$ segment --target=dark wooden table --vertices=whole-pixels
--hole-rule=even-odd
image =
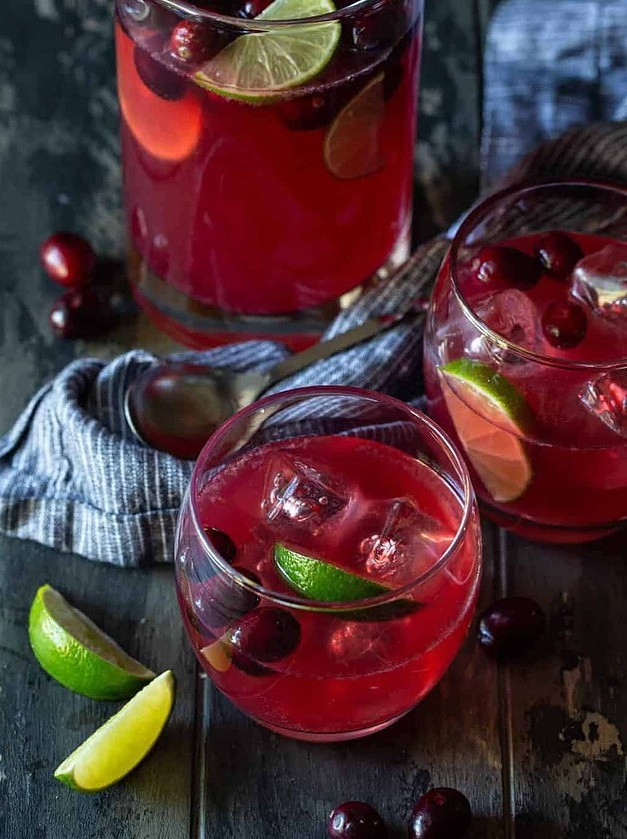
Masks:
[[[588,547],[556,548],[525,542],[486,524],[483,604],[504,593],[531,595],[541,603],[550,619],[547,639],[532,659],[511,667],[496,666],[485,658],[471,637],[444,680],[419,708],[390,730],[362,741],[336,745],[311,745],[285,740],[252,724],[211,689],[197,671],[177,613],[171,568],[126,572],[15,540],[0,537],[0,838],[5,839],[181,839],[188,836],[210,839],[306,839],[324,836],[325,816],[333,805],[350,798],[364,799],[379,807],[399,838],[413,801],[431,785],[453,785],[467,793],[476,815],[472,837],[615,839],[627,836],[627,798],[623,737],[627,734],[625,537],[621,535]],[[46,314],[56,292],[37,267],[37,243],[56,228],[72,228],[87,234],[104,253],[121,252],[118,149],[110,31],[111,0],[9,0],[0,17],[0,394],[0,432],[9,427],[32,392],[76,355],[91,353],[109,357],[130,346],[168,347],[144,319],[97,345],[63,343],[51,338]],[[73,695],[47,677],[34,660],[27,639],[27,613],[37,586],[48,580],[155,671],[175,669],[179,693],[172,722],[150,758],[128,779],[105,793],[89,797],[71,792],[52,779],[53,768],[119,706]],[[476,194],[480,98],[480,50],[490,5],[486,0],[428,2],[417,170],[417,237],[425,237],[451,219]]]

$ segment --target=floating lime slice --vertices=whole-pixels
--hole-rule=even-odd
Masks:
[[[299,24],[239,36],[207,63],[194,77],[197,84],[225,97],[245,100],[259,103],[271,101],[283,92],[302,85],[319,74],[327,65],[332,57],[339,41],[341,28],[338,20],[307,25]],[[255,19],[262,20],[296,20],[335,12],[335,6],[331,0],[275,0]]]
[[[125,653],[114,640],[101,630],[79,610],[73,607],[52,586],[44,585],[38,589],[32,604],[29,617],[29,636],[32,649],[38,661],[46,672],[70,690],[95,699],[118,699],[127,698],[148,682],[154,678],[155,674]]]
[[[331,125],[326,135],[324,147],[324,159],[327,167],[332,174],[341,179],[354,179],[368,175],[380,170],[385,162],[381,145],[381,129],[385,115],[384,74],[382,73],[371,80],[340,112]]]
[[[119,711],[98,729],[80,746],[61,763],[54,773],[54,777],[74,789],[85,792],[95,792],[105,789],[125,776],[142,761],[155,744],[170,716],[175,696],[175,680],[171,671],[166,671],[138,693]]]
[[[462,358],[449,362],[439,370],[444,398],[453,424],[469,459],[493,499],[505,503],[517,499],[525,492],[532,478],[532,470],[522,439],[529,422],[529,409],[523,396],[509,380],[484,362]]]

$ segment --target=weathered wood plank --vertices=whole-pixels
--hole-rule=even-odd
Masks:
[[[414,801],[430,786],[451,785],[466,791],[476,815],[472,837],[501,838],[501,758],[498,724],[498,694],[495,668],[486,659],[471,635],[447,675],[429,697],[413,712],[390,729],[360,741],[337,744],[308,744],[284,739],[249,721],[203,679],[205,724],[204,748],[198,751],[196,773],[204,782],[198,785],[197,820],[193,839],[264,839],[269,836],[281,839],[322,835],[327,814],[337,804],[353,798],[370,802],[380,810],[393,830],[392,836],[404,835],[404,824]],[[493,599],[492,550],[493,530],[487,526],[482,603]]]
[[[625,603],[627,599],[627,579],[625,575],[625,535],[621,534],[593,545],[560,547],[544,546],[506,536],[506,584],[507,592],[534,597],[544,608],[550,623],[546,641],[530,659],[509,668],[505,681],[513,736],[512,761],[515,772],[513,799],[516,812],[517,837],[539,839],[620,839],[627,836],[625,737],[627,733],[627,702],[624,688],[627,677],[625,653]]]
[[[26,542],[0,538],[0,800],[0,836],[10,839],[90,837],[101,839],[180,839],[188,833],[190,807],[194,703],[194,661],[184,638],[170,568],[146,572],[115,569],[70,556],[61,555]],[[121,643],[123,647],[157,672],[172,668],[177,676],[177,700],[172,718],[155,750],[131,777],[107,791],[90,797],[66,789],[51,776],[58,763],[120,707],[121,703],[97,701],[73,694],[49,678],[39,666],[30,649],[27,630],[28,610],[37,586],[49,581]]]

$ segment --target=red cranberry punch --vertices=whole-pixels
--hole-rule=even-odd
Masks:
[[[425,340],[425,369],[429,411],[466,454],[475,488],[489,515],[502,524],[528,537],[557,542],[581,542],[598,538],[622,527],[627,519],[627,190],[622,186],[587,182],[557,182],[510,189],[490,197],[470,213],[457,232],[436,282]]]
[[[212,0],[195,4],[175,0],[116,0],[116,39],[125,198],[130,249],[130,273],[136,297],[160,327],[187,344],[202,347],[244,337],[277,337],[296,348],[311,343],[338,310],[352,301],[369,281],[402,261],[408,254],[422,0],[361,0],[348,4],[331,0]]]
[[[357,738],[386,727],[413,708],[442,677],[465,637],[474,611],[480,576],[480,535],[476,503],[464,462],[443,433],[424,415],[390,397],[349,388],[309,388],[273,395],[240,411],[211,437],[197,462],[179,520],[175,564],[179,602],[187,632],[199,662],[217,687],[240,709],[266,727],[293,738],[324,741]]]

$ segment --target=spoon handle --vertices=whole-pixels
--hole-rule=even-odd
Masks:
[[[391,315],[390,314],[373,317],[358,325],[328,340],[320,342],[307,349],[296,354],[277,364],[269,373],[270,378],[264,388],[268,388],[285,378],[300,371],[311,364],[320,360],[328,358],[339,352],[352,347],[376,335],[382,334],[386,331],[423,313],[424,306],[411,306],[411,309],[403,314]]]

